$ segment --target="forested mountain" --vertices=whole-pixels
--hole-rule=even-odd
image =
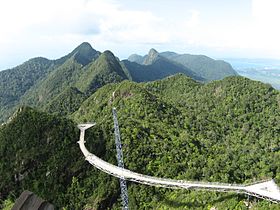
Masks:
[[[72,57],[67,60],[61,65],[50,73],[47,77],[44,78],[32,88],[23,96],[21,100],[22,104],[26,104],[34,106],[42,106],[55,97],[60,93],[66,88],[74,85],[79,78],[81,71],[82,65],[78,63],[74,57]]]
[[[0,72],[0,119],[6,118],[10,115],[13,110],[12,107],[19,103],[20,98],[35,84],[49,73],[54,65],[54,62],[44,58],[35,58],[26,62],[21,65],[9,70],[1,71]]]
[[[209,81],[222,79],[228,76],[231,76],[238,75],[236,71],[234,70],[230,64],[222,60],[215,60],[204,55],[179,54],[167,52],[165,52],[161,53],[161,55],[169,59],[179,63],[191,69],[199,75]]]
[[[232,68],[230,64],[224,61],[220,60],[215,60],[206,56],[202,55],[180,54],[179,54],[172,52],[162,52],[157,55],[165,58],[171,62],[172,61],[178,65],[179,64],[192,71],[198,76],[202,78],[207,81],[218,80],[222,79],[228,76],[231,76],[238,75],[236,71]],[[142,65],[142,64],[146,65],[150,58],[149,53],[148,55],[142,56],[135,54],[129,56],[128,60]],[[152,49],[150,52],[154,52],[156,50]]]
[[[125,164],[131,170],[154,176],[191,180],[216,181],[230,183],[244,183],[273,177],[279,182],[279,176],[280,166],[277,160],[279,158],[280,152],[275,152],[274,148],[279,148],[279,128],[280,107],[279,103],[280,97],[279,92],[274,90],[271,86],[239,77],[234,77],[204,85],[193,81],[181,74],[167,79],[149,83],[138,84],[126,81],[118,85],[110,85],[102,88],[89,98],[74,115],[74,119],[79,122],[95,121],[98,125],[102,125],[102,131],[112,128],[111,109],[114,105],[119,111],[119,120],[121,127]],[[241,197],[232,195],[228,197],[224,194],[194,192],[190,193],[179,191],[156,189],[131,183],[129,191],[133,209],[152,208],[166,209],[175,208],[203,209],[207,206],[215,206],[225,210],[229,206],[237,208],[245,207]],[[106,143],[112,153],[115,153],[114,138],[110,138],[110,143]],[[263,201],[258,204],[252,204],[256,207],[265,209],[270,206],[267,202]],[[104,159],[115,164],[115,157],[106,153]]]
[[[69,106],[62,103],[67,93],[72,98],[76,98],[75,103],[87,98],[99,88],[106,84],[119,82],[126,79],[138,82],[152,81],[164,78],[178,73],[182,73],[198,81],[203,82],[222,78],[229,75],[235,75],[231,68],[227,63],[220,61],[216,61],[204,56],[181,55],[174,53],[159,53],[155,50],[151,49],[148,55],[142,57],[137,55],[130,56],[129,60],[120,61],[112,52],[106,51],[102,53],[96,50],[88,43],[84,42],[67,55],[55,60],[51,60],[44,58],[34,58],[17,67],[0,72],[0,122],[5,122],[18,106],[25,105],[35,107],[45,110],[52,111],[49,108],[51,103],[58,103],[64,107]],[[68,112],[75,111],[74,106],[70,105]],[[58,113],[58,106],[55,112]],[[70,87],[75,88],[70,91]],[[67,114],[61,110],[63,114]],[[83,97],[80,97],[82,93]],[[77,91],[72,90],[77,89]]]
[[[93,60],[85,66],[79,63],[75,56],[71,57],[67,60],[47,77],[45,78],[22,98],[22,103],[39,107],[42,107],[50,101],[52,101],[56,97],[63,91],[71,86],[76,87],[82,92],[86,94],[90,94],[98,88],[108,83],[117,82],[126,79],[126,75],[122,70],[118,62],[112,53],[106,51],[99,56],[96,60]],[[81,60],[85,60],[80,53],[79,58]]]
[[[204,81],[204,78],[198,76],[195,72],[188,68],[180,64],[167,59],[159,54],[158,52],[153,49],[151,49],[148,55],[143,58],[143,63],[140,64],[138,63],[127,60],[122,61],[123,68],[127,70],[128,71],[130,75],[132,80],[137,82],[152,81],[165,78],[165,77],[173,75],[178,73],[182,73],[196,80],[200,81]]]
[[[65,116],[72,113],[78,109],[83,101],[88,97],[85,94],[74,87],[70,87],[65,89],[62,93],[58,94],[53,100],[51,100],[44,105],[43,108],[46,112],[50,113],[54,113],[61,116]]]
[[[43,58],[32,59],[15,68],[0,72],[0,120],[6,122],[0,126],[0,208],[12,204],[23,190],[28,190],[49,201],[61,209],[121,209],[119,180],[100,171],[86,162],[77,144],[79,137],[78,123],[87,122],[96,122],[95,126],[87,131],[87,147],[90,151],[108,162],[116,164],[114,135],[112,115],[112,107],[117,108],[122,139],[125,167],[133,171],[153,176],[177,179],[232,183],[247,183],[273,177],[279,186],[280,180],[280,92],[265,84],[237,76],[231,76],[219,81],[204,82],[211,80],[218,71],[220,78],[236,73],[230,71],[226,74],[222,74],[231,68],[228,64],[202,56],[180,55],[168,52],[160,53],[152,49],[146,57],[135,55],[130,59],[138,62],[120,61],[110,50],[102,53],[95,50],[87,43],[83,43],[67,55],[54,61]],[[129,205],[131,209],[205,209],[214,207],[218,209],[247,209],[247,204],[253,209],[278,209],[279,205],[253,198],[249,199],[243,195],[186,190],[174,190],[151,187],[128,182]],[[211,77],[206,77],[209,72],[213,72]],[[13,110],[17,110],[11,117]],[[210,71],[204,72],[206,68]]]
[[[127,76],[123,70],[118,60],[113,54],[113,53],[109,51],[105,51],[105,52],[101,54],[99,58],[88,66],[80,77],[76,84],[79,89],[89,95],[98,89],[106,84],[119,82],[125,79],[127,79]]]
[[[83,43],[80,45],[70,53],[62,58],[55,60],[50,60],[42,57],[34,58],[14,68],[3,71],[0,72],[0,122],[7,119],[16,108],[19,104],[22,98],[30,98],[24,95],[33,95],[27,92],[33,93],[41,84],[43,80],[47,80],[48,77],[51,82],[50,86],[54,83],[52,79],[58,80],[63,78],[54,78],[50,75],[53,75],[57,68],[64,68],[60,66],[72,57],[79,62],[84,64],[90,60],[96,58],[100,53],[96,51],[87,43]],[[40,103],[30,96],[32,99],[29,100],[30,104],[36,104]],[[61,81],[56,82],[60,83]],[[44,91],[48,91],[47,89]],[[41,100],[43,99],[41,96]]]
[[[92,121],[98,123],[93,128],[87,131],[86,139],[89,150],[106,161],[116,164],[112,114],[112,107],[117,107],[122,138],[125,167],[131,170],[149,175],[176,179],[214,181],[233,183],[243,183],[270,178],[280,182],[279,147],[280,93],[268,85],[240,77],[232,77],[206,84],[197,83],[184,75],[180,74],[161,80],[141,84],[128,81],[105,85],[84,101],[78,110],[67,119],[44,113],[28,108],[24,108],[17,112],[10,122],[0,127],[0,155],[6,159],[0,163],[1,185],[1,199],[7,199],[8,194],[16,196],[24,189],[30,190],[59,207],[67,207],[67,209],[80,209],[84,206],[95,209],[120,209],[119,190],[118,179],[97,170],[85,161],[76,143],[79,137],[78,129],[74,127],[78,123]],[[242,195],[197,191],[171,190],[128,183],[129,204],[131,209],[202,209],[214,207],[221,209],[239,209],[246,208],[247,197]],[[250,199],[250,205],[256,209],[277,209],[278,205],[260,200]],[[77,90],[71,88],[71,92]]]
[[[67,114],[58,107],[55,109],[48,109],[53,106],[52,104],[57,103],[64,107],[68,107],[68,111],[74,111],[78,101],[80,106],[82,101],[97,89],[108,83],[119,82],[128,78],[120,65],[118,59],[109,51],[101,53],[93,49],[89,43],[82,43],[69,54],[57,60],[50,60],[43,58],[39,58],[33,59],[13,69],[0,72],[2,75],[0,83],[0,103],[2,106],[0,112],[0,121],[5,121],[19,105],[26,105],[40,108],[42,110],[55,111],[57,114],[60,109],[61,114]],[[69,100],[65,100],[66,97],[71,98],[75,101],[76,105],[69,104]],[[68,89],[72,87],[73,89]]]

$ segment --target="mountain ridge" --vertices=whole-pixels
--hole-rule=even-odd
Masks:
[[[153,49],[150,49],[147,56],[144,56],[144,59],[143,64],[146,65],[150,65],[154,63],[155,63],[159,56],[159,54],[156,50],[152,48]]]
[[[6,120],[18,106],[25,105],[40,108],[43,110],[48,108],[47,104],[51,104],[54,99],[64,107],[67,108],[66,104],[62,105],[63,98],[65,98],[65,94],[68,93],[69,97],[78,99],[76,102],[95,91],[98,88],[110,82],[118,82],[124,79],[127,79],[127,75],[123,71],[118,59],[109,50],[102,53],[92,48],[90,44],[85,42],[78,46],[68,54],[58,59],[52,60],[44,58],[34,58],[15,68],[0,72],[0,75],[13,75],[16,70],[18,74],[8,80],[3,76],[0,80],[0,97],[3,105],[0,111],[0,121]],[[84,96],[82,98],[78,92],[68,89],[69,87],[78,88],[83,92]],[[6,87],[10,86],[14,83],[15,79],[12,78],[18,78],[18,82],[15,87],[12,86],[9,94]],[[32,67],[33,63],[38,63],[39,67],[35,68]],[[32,80],[31,82],[26,84],[22,83],[22,80],[28,81]],[[14,91],[17,95],[16,97],[12,95]],[[38,78],[33,76],[33,75],[39,74]],[[77,98],[72,94],[77,93]],[[60,95],[61,100],[57,99]],[[69,106],[69,110],[73,109]],[[67,92],[66,89],[71,90]]]
[[[120,64],[118,60],[111,51],[107,50],[100,54],[100,55],[98,59],[93,63],[89,65],[87,70],[81,75],[80,82],[78,80],[77,84],[78,88],[84,92],[88,94],[92,93],[93,92],[100,87],[101,87],[105,84],[109,83],[116,82],[126,79],[127,79],[127,77]]]
[[[178,73],[182,73],[197,81],[204,82],[208,82],[214,79],[219,79],[210,71],[211,77],[207,76],[203,73],[198,73],[197,69],[204,69],[213,62],[214,71],[218,72],[223,71],[223,67],[219,67],[228,65],[220,61],[216,61],[205,56],[182,55],[172,52],[166,52],[160,53],[151,48],[147,56],[143,56],[133,55],[142,59],[141,64],[139,64],[125,60],[120,61],[112,52],[108,51],[100,52],[96,50],[87,42],[83,42],[68,54],[60,58],[52,60],[40,57],[31,59],[15,68],[0,72],[0,121],[5,121],[15,111],[18,106],[23,105],[31,106],[39,108],[43,110],[48,108],[47,104],[51,104],[54,99],[66,109],[67,105],[62,103],[67,94],[72,98],[77,98],[76,102],[88,97],[99,88],[111,82],[116,83],[125,80],[140,82],[159,80]],[[184,62],[190,62],[185,59],[185,56],[191,57],[192,65],[188,66]],[[80,93],[68,87],[76,88],[82,93],[83,97],[81,97]],[[180,63],[178,60],[182,59],[185,61]],[[69,110],[76,111],[71,108],[69,106]],[[224,74],[222,77],[229,76]],[[77,93],[76,97],[72,94]]]
[[[127,60],[122,60],[122,64],[127,71],[128,71],[133,81],[140,82],[151,81],[155,80],[162,79],[165,77],[173,75],[178,73],[182,73],[198,81],[202,81],[206,80],[195,73],[195,72],[188,68],[180,64],[170,60],[160,55],[155,49],[151,49],[148,54],[142,58],[143,62],[139,63]]]
[[[150,49],[154,52],[157,52],[157,56],[160,56],[165,58],[178,64],[182,65],[186,68],[190,69],[192,71],[198,76],[205,79],[207,81],[217,80],[225,78],[227,76],[231,76],[238,75],[236,71],[232,68],[230,64],[222,60],[215,60],[211,58],[204,55],[181,54],[178,54],[174,52],[169,51],[158,53],[155,49]],[[137,55],[139,54],[134,54],[128,57],[128,61],[135,62],[141,65],[145,65],[146,60],[149,56],[149,52],[148,55],[143,56]]]

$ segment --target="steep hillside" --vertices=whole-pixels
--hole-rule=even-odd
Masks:
[[[5,121],[17,107],[21,103],[32,105],[36,105],[42,104],[49,100],[49,95],[56,94],[58,93],[52,90],[60,91],[61,88],[57,88],[68,84],[70,82],[66,80],[72,80],[73,74],[75,77],[77,73],[74,71],[82,65],[85,65],[98,57],[100,53],[92,48],[89,43],[82,43],[69,54],[56,60],[51,60],[44,58],[34,58],[12,69],[5,70],[0,72],[0,103],[1,107],[0,112],[0,122]],[[62,85],[60,81],[65,81]]]
[[[234,70],[230,64],[224,61],[220,60],[215,60],[204,55],[179,54],[174,53],[170,52],[162,52],[161,55],[171,60],[181,64],[188,68],[192,70],[200,76],[204,78],[209,81],[222,79],[228,76],[233,76],[238,75],[236,71]]]
[[[111,83],[119,82],[127,78],[127,73],[125,73],[119,63],[119,61],[109,50],[101,53],[93,49],[89,43],[82,43],[69,54],[57,60],[50,60],[42,58],[33,59],[14,69],[1,72],[2,76],[0,80],[0,105],[2,105],[0,111],[0,121],[5,121],[18,106],[25,105],[39,108],[42,110],[64,114],[75,111],[83,100],[100,87],[106,84]],[[68,103],[75,101],[75,105],[70,104],[66,106],[66,100]],[[56,107],[55,109],[50,107]]]
[[[170,62],[176,63],[177,65],[181,65],[186,68],[190,70],[198,77],[203,78],[207,81],[218,80],[222,79],[228,76],[238,75],[236,71],[232,68],[230,64],[224,61],[220,60],[215,60],[206,56],[202,55],[179,54],[172,52],[163,52],[156,55],[163,57]],[[128,60],[131,62],[137,63],[141,65],[147,65],[152,60],[156,57],[155,51],[153,48],[151,51],[153,56],[148,55],[142,56],[135,54],[129,56]],[[187,74],[186,74],[188,76],[192,76]]]
[[[118,182],[110,177],[106,177],[96,169],[86,164],[84,158],[81,154],[79,148],[76,143],[79,137],[78,129],[72,121],[52,115],[37,111],[33,109],[25,107],[18,110],[14,115],[12,120],[7,124],[0,126],[0,153],[1,157],[0,166],[0,209],[2,201],[8,198],[12,200],[19,196],[22,191],[26,189],[32,191],[41,197],[53,203],[59,210],[66,206],[66,209],[81,209],[86,202],[87,197],[94,196],[96,206],[102,207],[104,205],[109,207],[111,202],[115,201],[116,191],[112,190],[117,188]],[[100,156],[102,156],[105,146],[102,142],[99,142],[98,133],[94,133],[88,132],[92,134],[86,139],[92,143],[88,146]]]
[[[74,87],[68,87],[70,88],[66,88],[63,92],[58,95],[52,100],[51,100],[46,104],[43,107],[44,110],[49,113],[54,113],[61,116],[65,116],[72,113],[78,109],[82,103],[87,97],[87,96],[76,88]]]
[[[187,68],[180,64],[167,59],[162,56],[156,51],[153,49],[151,49],[148,55],[143,58],[143,63],[139,64],[135,62],[131,62],[127,60],[122,61],[122,64],[125,69],[127,69],[132,80],[137,82],[152,81],[165,78],[165,77],[173,75],[178,73],[182,73],[196,80],[203,81],[204,81],[204,79],[188,68]]]
[[[141,56],[135,55],[129,57],[130,61],[126,60],[121,62],[109,50],[102,53],[93,49],[89,43],[84,42],[77,47],[70,53],[56,60],[49,60],[45,58],[38,58],[32,59],[15,68],[0,72],[0,122],[6,121],[15,109],[21,105],[31,106],[50,111],[47,104],[52,104],[54,99],[58,102],[64,100],[66,96],[65,91],[71,87],[77,88],[81,92],[88,97],[99,88],[109,83],[115,83],[127,79],[138,82],[152,81],[161,79],[181,72],[195,80],[204,82],[215,79],[219,79],[229,75],[235,75],[228,69],[232,68],[228,64],[221,61],[216,61],[204,56],[181,55],[174,53],[159,53],[155,50],[151,49],[147,56]],[[61,113],[69,113],[69,110],[75,111],[72,106],[71,109],[59,111]],[[72,91],[71,98],[76,97],[80,99],[79,94],[74,96]]]
[[[92,47],[89,43],[85,42],[83,42],[73,50],[73,51],[66,55],[60,58],[55,60],[55,63],[60,65],[64,63],[64,62],[72,57],[74,57],[76,61],[84,66],[91,62],[93,60],[97,59],[101,53],[92,48]]]
[[[35,84],[49,73],[54,65],[53,61],[43,58],[34,58],[14,68],[3,71],[0,72],[0,119],[7,118],[9,114],[14,111],[13,107],[17,104],[22,96]]]
[[[67,186],[71,184],[71,179],[73,175],[83,168],[83,159],[75,154],[79,152],[75,142],[78,136],[78,132],[73,123],[67,120],[48,115],[28,108],[21,108],[14,115],[12,120],[7,124],[0,127],[0,152],[1,156],[0,169],[1,176],[0,189],[0,199],[4,198],[9,194],[19,195],[25,188],[35,192],[46,199],[58,202],[62,192],[66,192]]]
[[[82,65],[77,62],[72,56],[70,59],[66,60],[67,61],[54,70],[46,77],[41,81],[22,97],[21,103],[26,105],[30,105],[38,107],[41,107],[53,99],[67,88],[72,85],[78,80],[81,73]]]
[[[30,105],[38,107],[42,107],[48,103],[56,97],[61,93],[71,86],[74,86],[80,78],[83,73],[85,66],[94,61],[95,58],[100,54],[95,50],[87,43],[83,43],[73,50],[69,55],[65,56],[65,59],[63,63],[55,69],[41,81],[34,86],[28,93],[23,96],[22,101],[21,99],[22,104]]]
[[[90,94],[106,84],[119,82],[125,79],[127,79],[127,77],[125,73],[119,63],[119,62],[112,52],[108,51],[105,51],[105,52],[101,54],[99,58],[88,66],[80,77],[76,84],[79,89],[89,95]]]
[[[85,66],[78,62],[82,60],[83,61],[88,58],[87,49],[81,48],[76,48],[80,51],[78,51],[39,83],[33,89],[23,96],[22,100],[22,104],[35,106],[47,111],[53,112],[53,111],[61,113],[69,113],[70,110],[74,111],[79,107],[81,102],[92,93],[105,84],[119,82],[127,78],[118,61],[111,52],[107,51],[99,55],[97,59],[92,61]],[[76,104],[73,106],[72,104],[66,105],[66,101],[71,102],[74,100]],[[73,91],[73,89],[69,89],[69,87],[77,88],[77,91]],[[53,107],[57,105],[57,109],[49,109]],[[62,110],[63,107],[67,110]]]

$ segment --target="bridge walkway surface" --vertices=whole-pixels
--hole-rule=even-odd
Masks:
[[[244,185],[210,182],[206,182],[178,180],[171,179],[161,178],[145,175],[131,171],[127,169],[122,168],[109,163],[99,158],[93,154],[88,151],[85,146],[85,131],[96,124],[87,123],[89,124],[79,124],[78,127],[80,130],[80,139],[78,143],[83,154],[88,162],[97,168],[104,172],[116,177],[135,182],[152,186],[170,188],[177,189],[181,188],[186,189],[196,189],[217,191],[242,193],[267,200],[277,203],[280,203],[280,192],[279,188],[276,184],[273,179],[258,182]]]

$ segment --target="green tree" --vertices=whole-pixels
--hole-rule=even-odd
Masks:
[[[67,192],[65,196],[65,203],[67,203],[68,204],[64,207],[68,210],[71,210],[82,209],[86,202],[85,197],[85,189],[82,187],[81,187],[79,182],[77,178],[76,177],[72,177],[72,181],[71,185],[67,190]]]

